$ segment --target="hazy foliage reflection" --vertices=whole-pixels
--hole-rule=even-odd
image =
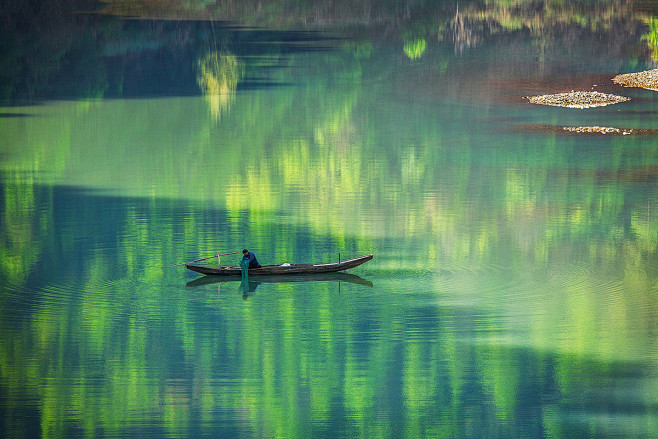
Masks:
[[[230,102],[239,82],[244,75],[244,68],[234,55],[227,53],[221,54],[213,51],[198,61],[197,83],[209,104],[211,114],[218,120],[223,112],[229,110]]]

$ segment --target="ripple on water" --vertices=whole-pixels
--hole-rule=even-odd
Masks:
[[[567,288],[576,288],[592,280],[591,279],[590,267],[584,264],[568,262],[550,264],[545,273],[546,278],[546,282],[552,285]]]
[[[9,282],[2,286],[2,297],[11,304],[6,305],[4,316],[16,323],[32,318],[33,310],[38,309],[40,317],[55,316],[60,316],[62,307],[67,305],[76,300],[85,300],[92,304],[94,308],[102,308],[115,306],[118,292],[135,290],[137,288],[126,288],[125,280],[95,280],[93,285],[81,285],[74,283],[50,283],[40,284],[37,289],[28,283],[17,284]],[[7,312],[8,308],[12,312]]]
[[[522,291],[528,280],[514,271],[511,267],[500,264],[482,264],[484,265],[464,266],[446,266],[441,268],[437,274],[435,284],[440,290],[448,293],[463,292],[477,294],[478,297],[488,297],[492,295],[499,297],[512,294],[516,294]]]
[[[607,300],[625,294],[625,288],[622,277],[603,271],[603,272],[593,269],[591,265],[575,263],[561,263],[559,264],[553,264],[546,270],[546,280],[547,284],[565,291],[592,290],[597,290],[600,300]]]

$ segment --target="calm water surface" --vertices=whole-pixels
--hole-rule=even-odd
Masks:
[[[2,73],[13,80],[0,114],[0,433],[4,437],[435,437],[456,438],[658,437],[658,375],[658,144],[655,134],[609,135],[564,135],[562,125],[657,129],[658,95],[653,91],[616,87],[610,79],[617,74],[654,68],[647,40],[651,11],[633,11],[596,28],[577,20],[547,21],[541,29],[492,27],[482,35],[474,18],[459,19],[449,4],[445,31],[363,33],[262,31],[229,27],[221,23],[126,20],[85,16],[60,25],[81,37],[72,43],[53,27],[43,32],[65,52],[57,68],[45,61],[30,71]],[[371,253],[375,258],[346,277],[304,282],[252,282],[246,290],[239,282],[204,278],[169,265],[247,247],[264,263],[324,262]],[[586,110],[531,106],[522,97],[574,89],[609,91],[633,98],[627,103]],[[19,41],[7,56],[25,60]],[[221,258],[223,263],[238,263],[235,255]]]

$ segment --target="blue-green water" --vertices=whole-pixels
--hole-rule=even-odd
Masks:
[[[595,1],[584,17],[567,10],[509,19],[494,2],[485,17],[463,4],[461,21],[449,4],[437,10],[446,27],[416,26],[407,31],[378,28],[300,32],[229,27],[222,23],[126,20],[84,15],[26,38],[21,27],[3,31],[16,37],[4,56],[22,66],[18,73],[6,66],[0,125],[0,432],[3,437],[428,437],[465,438],[658,437],[658,345],[656,341],[658,282],[658,144],[655,136],[658,95],[653,91],[615,86],[614,75],[653,68],[650,10],[622,10],[617,16]],[[200,278],[182,267],[165,266],[246,247],[255,252],[261,264],[325,262],[371,253],[375,258],[346,276],[302,282],[253,282],[245,292],[239,283]],[[628,103],[584,110],[529,105],[524,96],[575,89],[608,91],[633,98]],[[595,126],[650,130],[639,133],[582,135],[563,132],[561,126]],[[38,61],[22,46],[33,39],[43,48]],[[222,257],[222,263],[237,264],[233,255]]]

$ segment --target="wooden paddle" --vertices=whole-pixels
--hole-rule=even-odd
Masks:
[[[241,251],[237,251],[233,252],[221,254],[219,254],[209,257],[208,257],[197,259],[192,261],[179,264],[172,265],[164,267],[165,268],[170,268],[184,265],[201,261],[214,258],[218,258],[222,256],[230,255],[234,254],[241,253]]]

